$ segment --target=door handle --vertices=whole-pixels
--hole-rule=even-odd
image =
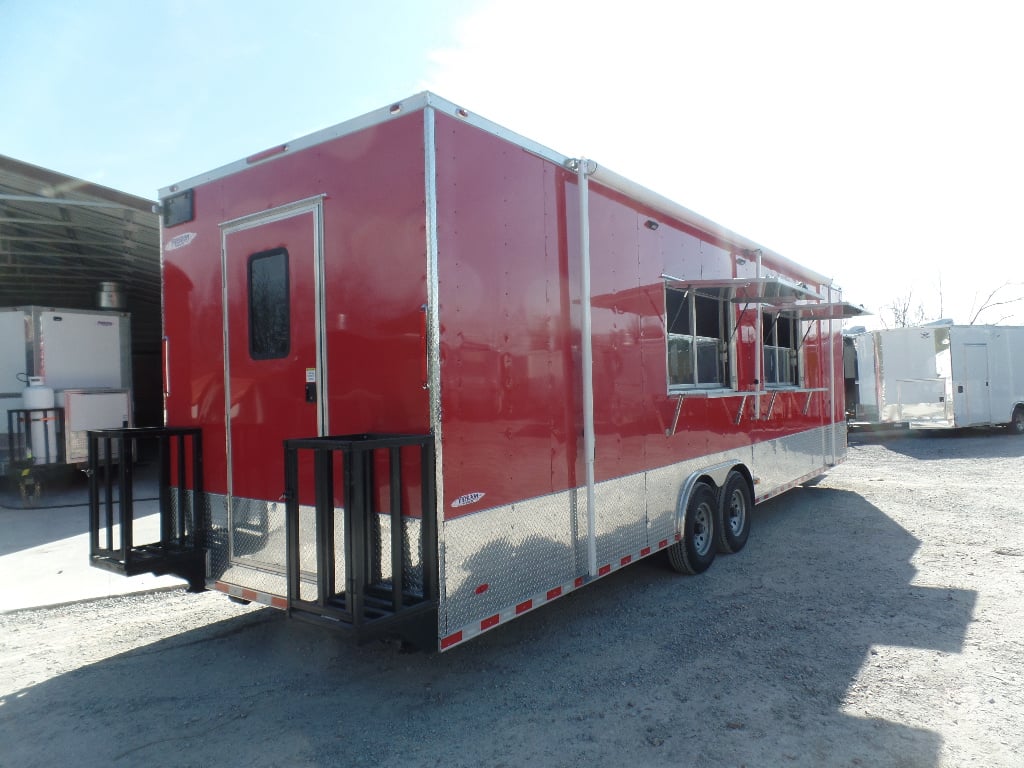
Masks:
[[[317,386],[315,382],[309,382],[305,384],[305,401],[308,403],[317,403]]]

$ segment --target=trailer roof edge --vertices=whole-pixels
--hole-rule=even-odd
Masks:
[[[429,91],[424,91],[359,116],[244,158],[160,189],[159,200],[181,190],[220,179],[287,153],[302,150],[400,117],[410,113],[431,108],[472,125],[519,146],[529,152],[563,166],[574,159],[527,138]],[[761,245],[597,163],[591,178],[603,186],[619,192],[668,216],[749,251],[759,251],[781,266],[800,271],[813,280],[841,291],[832,279]]]
[[[590,174],[592,179],[601,185],[619,192],[677,220],[713,235],[724,241],[732,243],[745,250],[758,251],[781,265],[803,273],[815,281],[838,290],[832,279],[757,243],[675,202],[670,199],[639,184],[597,163],[596,169]]]
[[[183,180],[160,189],[158,195],[161,200],[181,190],[218,180],[284,154],[309,148],[389,121],[411,113],[431,108],[468,123],[521,147],[525,150],[564,166],[570,158],[524,136],[504,127],[429,91],[424,91],[329,127],[253,154],[214,169]]]

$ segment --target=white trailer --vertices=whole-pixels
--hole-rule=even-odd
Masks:
[[[947,429],[1008,425],[1015,433],[1024,434],[1024,327],[956,325],[940,322],[922,326],[871,331],[846,336],[846,370],[848,411],[854,424],[904,426],[914,429]]]
[[[85,465],[88,457],[87,430],[132,425],[130,316],[125,312],[26,306],[0,309],[0,471],[8,471],[28,462],[33,467],[44,465]],[[36,382],[33,396],[41,386],[53,391],[53,402],[39,408],[37,398],[27,397],[30,378]],[[39,421],[45,422],[45,428],[39,429]]]

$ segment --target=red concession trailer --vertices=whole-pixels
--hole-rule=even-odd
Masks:
[[[684,573],[704,572],[718,552],[737,552],[747,540],[752,506],[817,476],[846,456],[841,319],[850,310],[831,281],[587,160],[563,156],[427,92],[161,190],[166,429],[93,432],[100,457],[104,441],[155,439],[161,446],[161,537],[145,544],[117,539],[121,517],[131,521],[130,489],[113,494],[101,463],[94,472],[92,562],[113,571],[181,573],[196,590],[208,587],[368,635],[398,634],[443,651],[656,552]]]

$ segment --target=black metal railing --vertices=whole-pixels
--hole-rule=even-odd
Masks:
[[[89,477],[90,561],[93,566],[128,576],[141,573],[170,574],[186,579],[192,592],[205,589],[205,561],[204,538],[209,525],[202,511],[203,483],[201,433],[197,428],[138,427],[88,431]],[[159,471],[158,487],[159,535],[154,541],[136,542],[135,473],[133,461],[143,443],[154,443]]]
[[[437,644],[438,561],[433,435],[364,434],[288,440],[284,442],[288,612],[295,617],[329,619],[334,626],[353,627],[361,638],[383,634],[394,634],[421,645]],[[313,500],[313,537],[300,523],[301,498]],[[315,573],[303,573],[301,565],[311,538],[315,553]],[[342,540],[340,553],[335,533],[337,516],[342,515]],[[335,497],[337,474],[341,473],[341,507]],[[419,462],[418,478],[408,467]],[[316,595],[303,597],[303,584]]]

